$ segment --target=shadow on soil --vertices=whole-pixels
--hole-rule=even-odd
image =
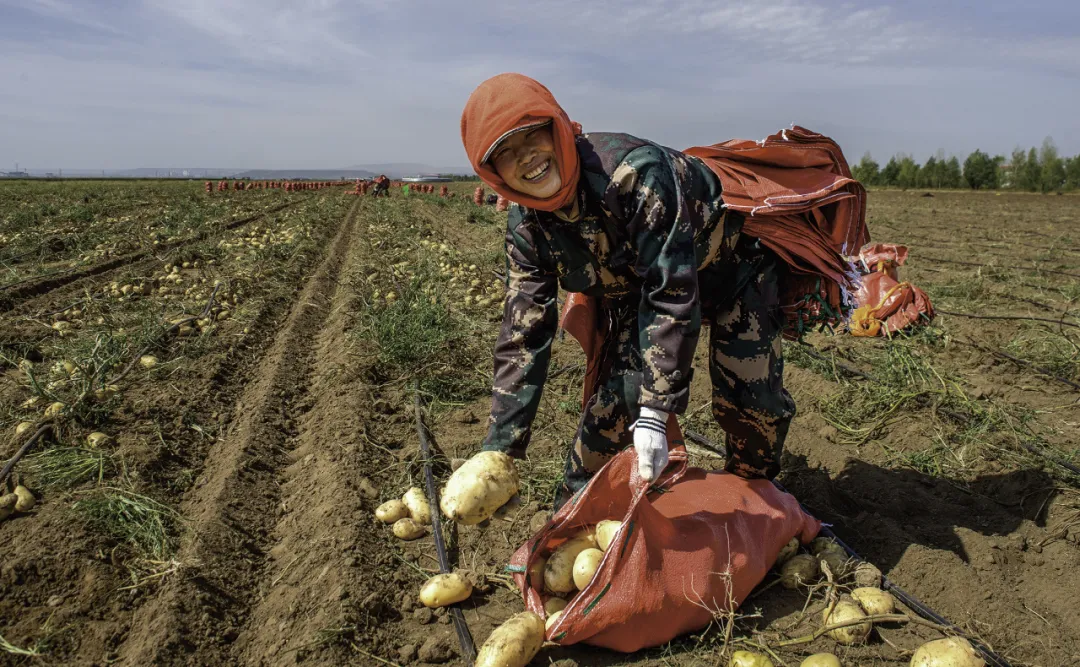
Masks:
[[[927,475],[914,470],[884,468],[856,459],[848,459],[840,473],[831,476],[827,471],[808,467],[804,456],[785,456],[785,486],[818,518],[833,525],[838,536],[886,573],[896,565],[909,547],[915,545],[952,552],[968,563],[972,559],[956,529],[965,529],[987,536],[1005,536],[1014,533],[1026,519],[1042,527],[1045,522],[1044,511],[1057,492],[1054,480],[1042,470],[1022,470],[980,476],[969,482],[962,483]]]

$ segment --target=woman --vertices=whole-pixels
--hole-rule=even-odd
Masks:
[[[547,373],[551,344],[557,329],[557,286],[600,299],[606,332],[600,379],[587,403],[566,464],[565,480],[555,503],[560,506],[620,449],[634,445],[641,477],[652,481],[668,463],[665,427],[671,414],[681,414],[687,407],[694,354],[703,319],[710,324],[710,371],[713,416],[727,434],[727,470],[743,477],[774,477],[795,405],[784,386],[781,335],[785,322],[778,289],[782,273],[776,255],[743,231],[745,216],[725,206],[720,178],[703,160],[621,133],[582,133],[543,85],[520,74],[502,74],[484,82],[470,97],[461,119],[462,139],[473,168],[487,185],[511,201],[506,241],[507,293],[503,323],[495,351],[493,404],[484,448],[523,458]]]

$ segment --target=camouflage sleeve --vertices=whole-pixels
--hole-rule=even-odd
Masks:
[[[650,144],[630,152],[613,174],[611,190],[605,197],[624,221],[637,252],[635,271],[642,280],[642,292],[638,315],[639,338],[643,373],[639,405],[669,412],[681,413],[686,410],[692,373],[692,361],[701,326],[694,230],[703,228],[702,207],[694,204],[700,188],[693,180],[700,177],[685,157]]]
[[[502,326],[495,346],[493,395],[488,434],[483,444],[483,450],[503,451],[522,458],[531,436],[531,428],[547,376],[551,345],[557,328],[557,276],[554,270],[543,267],[530,233],[524,226],[516,224],[521,218],[521,208],[516,206],[511,209],[506,242],[507,274],[507,288]]]

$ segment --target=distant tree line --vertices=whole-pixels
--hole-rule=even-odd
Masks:
[[[852,170],[853,176],[865,185],[907,188],[968,188],[978,190],[1001,189],[1036,192],[1048,192],[1080,189],[1080,154],[1071,158],[1060,156],[1052,139],[1047,136],[1039,150],[1033,147],[1027,152],[1018,146],[1007,159],[1004,155],[991,156],[978,149],[965,159],[962,165],[956,156],[945,157],[944,151],[940,150],[921,165],[909,155],[901,153],[893,156],[883,168],[867,152]]]

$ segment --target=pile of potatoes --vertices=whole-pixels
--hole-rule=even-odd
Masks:
[[[530,567],[528,574],[530,586],[551,596],[545,601],[546,627],[549,628],[555,624],[568,604],[567,598],[586,588],[594,577],[612,541],[622,524],[614,520],[603,520],[594,527],[585,529],[556,548],[549,556],[537,558]]]
[[[426,534],[426,527],[432,520],[431,509],[423,490],[418,487],[412,487],[399,499],[391,500],[379,506],[375,512],[376,518],[386,524],[392,524],[392,529],[395,536],[403,540],[411,540],[416,539]]]
[[[921,646],[914,654],[908,667],[985,667],[986,664],[968,640],[962,637],[950,637],[932,641]],[[773,661],[766,655],[749,651],[735,651],[728,663],[728,667],[774,667]],[[805,658],[798,667],[843,667],[841,661],[832,653],[818,653]]]

